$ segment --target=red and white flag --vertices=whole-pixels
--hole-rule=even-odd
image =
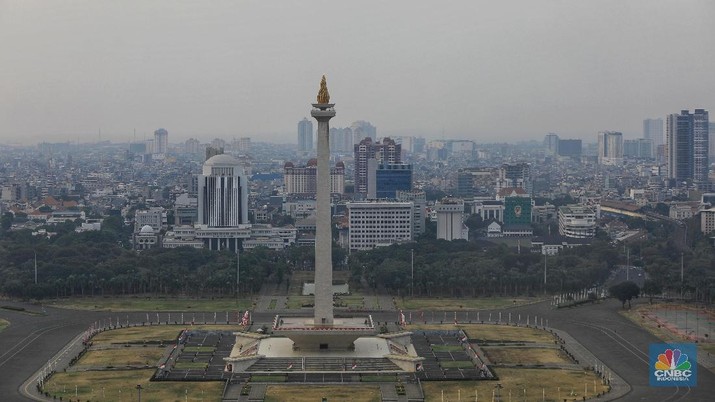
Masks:
[[[355,370],[357,366],[357,363],[353,363],[352,368],[351,366],[351,370]]]
[[[402,327],[403,326],[406,324],[405,320],[405,316],[402,310],[400,310],[399,323]]]
[[[289,370],[293,368],[293,364],[292,363],[286,368]]]
[[[246,326],[248,326],[250,322],[249,310],[246,310],[241,321],[241,325]]]

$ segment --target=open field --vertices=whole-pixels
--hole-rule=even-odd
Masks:
[[[536,348],[529,348],[483,347],[483,349],[491,361],[503,364],[553,364],[551,363],[567,364],[572,363],[564,353],[558,349]]]
[[[243,327],[236,325],[211,325],[196,325],[192,326],[182,325],[170,325],[135,327],[125,328],[101,332],[92,338],[92,342],[96,345],[118,343],[131,343],[149,341],[175,340],[183,329],[204,330],[241,331]]]
[[[314,296],[298,296],[292,295],[287,297],[286,308],[289,309],[298,309],[302,308],[304,304],[308,304],[312,305],[314,302]]]
[[[324,396],[331,402],[342,402],[346,401],[355,402],[380,402],[380,394],[379,387],[367,386],[361,386],[357,387],[351,386],[315,386],[301,385],[279,386],[269,385],[267,388],[265,402],[319,402]]]
[[[11,324],[7,321],[3,319],[0,319],[0,332],[2,332],[6,327],[10,325]]]
[[[238,300],[229,298],[212,299],[165,298],[147,297],[125,298],[105,298],[99,297],[91,298],[82,298],[62,299],[53,301],[47,304],[56,307],[83,310],[124,312],[139,311],[194,311],[221,312],[246,309],[252,307],[253,300],[247,299]]]
[[[570,401],[576,399],[581,400],[584,395],[584,388],[587,387],[587,398],[606,391],[608,386],[602,385],[600,379],[591,372],[550,369],[498,369],[500,379],[496,381],[423,381],[422,384],[426,401],[440,401],[444,390],[444,402],[451,402],[458,401],[460,396],[462,401],[471,400],[478,396],[480,400],[489,401],[497,384],[501,384],[501,394],[503,402],[509,400],[509,392],[515,400],[523,400],[525,388],[527,400],[542,400],[554,402],[561,401],[566,397]]]
[[[480,298],[415,298],[406,297],[395,299],[395,303],[398,309],[415,310],[443,310],[450,311],[473,310],[500,309],[512,307],[537,302],[544,299],[538,298],[512,298],[502,297]]]
[[[554,339],[550,333],[542,330],[532,328],[503,325],[481,324],[413,324],[407,326],[407,330],[448,330],[461,329],[465,331],[470,339],[494,341],[515,342],[553,343]]]
[[[145,347],[136,347],[117,349],[95,350],[91,350],[84,355],[77,364],[83,366],[100,366],[104,367],[109,366],[118,367],[130,365],[141,365],[156,366],[163,355],[165,348],[153,345]]]
[[[195,401],[202,399],[206,402],[220,402],[224,383],[220,382],[149,382],[153,369],[146,370],[106,371],[97,371],[62,373],[55,373],[43,388],[52,396],[61,397],[65,400],[72,398],[78,398],[83,401],[87,400],[116,401],[137,400],[137,384],[142,386],[141,397],[144,402],[182,402],[186,400]]]
[[[629,310],[622,310],[619,312],[633,322],[645,329],[664,342],[671,342],[675,343],[687,341],[682,336],[672,331],[665,327],[657,325],[659,324],[643,315],[643,314],[649,311],[667,309],[673,310],[678,309],[688,310],[693,308],[692,306],[685,304],[661,303],[641,305]],[[701,353],[706,353],[715,354],[715,344],[712,340],[713,334],[708,333],[709,342],[700,342],[696,345]],[[709,370],[715,372],[715,367],[708,367]]]

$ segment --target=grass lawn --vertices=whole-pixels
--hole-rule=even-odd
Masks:
[[[396,298],[395,301],[398,309],[423,310],[445,310],[449,311],[472,310],[500,309],[527,304],[543,300],[542,298],[515,298],[501,297],[479,298],[414,298],[407,297],[403,298]]]
[[[187,346],[182,350],[185,352],[202,353],[209,353],[213,352],[217,349],[216,348],[211,346]]]
[[[286,307],[288,309],[298,309],[302,308],[303,304],[314,304],[314,296],[296,296],[292,295],[287,298]]]
[[[277,299],[271,299],[269,305],[268,309],[271,310],[275,309],[277,304]]]
[[[129,365],[143,365],[156,366],[163,355],[165,348],[161,348],[154,346],[149,346],[145,347],[134,347],[118,349],[95,350],[91,350],[84,355],[78,363],[78,365],[89,366],[100,366],[104,367],[109,366],[119,367]]]
[[[488,347],[483,347],[483,350],[487,353],[489,358],[492,362],[496,362],[506,364],[539,364],[562,363],[572,363],[564,353],[558,349],[536,348],[510,348]]]
[[[283,375],[252,375],[251,377],[251,381],[254,382],[285,382],[287,376]]]
[[[457,345],[432,345],[431,347],[433,351],[438,352],[447,352],[464,351],[464,347]]]
[[[10,324],[9,322],[3,319],[0,319],[0,332],[2,332],[5,328],[9,326]]]
[[[440,361],[439,364],[444,368],[473,368],[475,364],[470,361]]]
[[[480,324],[415,324],[407,326],[407,329],[412,331],[421,330],[448,330],[461,329],[465,331],[471,340],[487,340],[491,341],[520,342],[553,343],[554,339],[550,333],[542,330],[531,328],[502,325]]]
[[[182,330],[186,329],[203,330],[201,329],[212,330],[241,331],[243,327],[236,325],[196,325],[192,326],[182,325],[163,325],[159,326],[132,327],[106,331],[98,334],[92,338],[92,342],[96,345],[105,344],[150,341],[162,341],[160,340],[172,341],[176,339]]]
[[[279,386],[269,385],[267,388],[265,402],[320,402],[324,396],[331,402],[349,401],[352,402],[378,402],[381,400],[379,387],[369,386],[343,386],[339,387],[331,386],[313,386],[301,385]]]
[[[189,370],[204,369],[208,367],[208,363],[196,362],[177,362],[174,367],[175,369],[184,370]]]
[[[581,400],[584,395],[584,387],[587,387],[587,398],[594,396],[594,379],[596,391],[601,393],[607,391],[607,386],[603,386],[598,378],[591,372],[550,369],[498,369],[499,381],[422,381],[426,401],[440,401],[444,390],[444,402],[457,402],[460,395],[462,401],[471,400],[478,396],[480,400],[490,401],[494,389],[497,384],[502,384],[501,395],[503,401],[508,401],[510,391],[514,401],[523,400],[525,388],[528,401],[536,400],[541,401],[543,391],[545,401],[562,401],[565,397],[570,401],[576,399]]]
[[[364,301],[363,296],[351,295],[349,296],[341,296],[337,297],[336,302],[340,303],[341,307],[357,309],[360,309],[364,307]]]
[[[221,312],[237,310],[241,310],[252,307],[253,300],[247,299],[236,300],[231,298],[209,299],[169,298],[150,297],[116,298],[89,297],[83,298],[60,299],[54,301],[48,304],[57,307],[83,310],[106,311],[123,311],[127,312],[134,311],[155,311],[159,312],[168,311],[196,311]]]
[[[75,398],[75,389],[80,400],[105,401],[124,401],[137,400],[137,384],[142,386],[142,401],[149,402],[182,402],[187,399],[193,401],[202,400],[208,402],[221,402],[224,383],[220,382],[149,382],[153,369],[146,370],[106,371],[72,372],[68,373],[56,373],[46,384],[44,389],[52,396],[61,397],[65,400]]]

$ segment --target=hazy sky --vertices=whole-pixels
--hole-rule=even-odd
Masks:
[[[102,139],[130,141],[136,128],[138,139],[149,138],[157,127],[167,127],[171,143],[194,136],[203,140],[249,136],[255,141],[296,142],[296,123],[309,113],[322,73],[327,74],[329,91],[338,111],[331,126],[343,126],[363,118],[378,127],[378,135],[420,135],[430,138],[463,138],[478,141],[541,139],[548,132],[595,141],[597,131],[618,130],[633,138],[641,133],[642,119],[701,107],[715,113],[715,1],[711,0],[582,0],[463,1],[379,0],[285,1],[67,0],[0,0],[0,143],[33,143],[39,141],[84,141],[96,138],[101,127]]]

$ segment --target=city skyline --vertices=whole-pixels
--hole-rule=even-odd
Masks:
[[[0,143],[87,142],[100,139],[124,142],[149,138],[157,127],[167,127],[174,143],[193,137],[204,139],[252,136],[257,141],[294,143],[295,122],[303,118],[302,99],[315,91],[313,77],[326,72],[345,110],[334,119],[336,128],[357,120],[370,120],[379,130],[379,135],[466,139],[478,142],[541,140],[547,132],[593,141],[599,131],[620,131],[627,139],[640,137],[643,118],[664,117],[683,108],[712,110],[714,81],[708,68],[715,63],[715,54],[698,50],[715,46],[714,9],[707,1],[642,1],[626,2],[511,2],[503,5],[486,2],[351,2],[335,7],[329,2],[266,4],[259,2],[188,4],[163,1],[114,4],[85,1],[50,5],[39,1],[11,1],[0,3],[0,46],[9,56],[0,67]],[[678,58],[657,58],[667,48],[678,48]],[[324,43],[329,59],[318,57],[318,43]],[[672,8],[677,5],[679,18],[672,18]],[[696,42],[698,46],[682,46],[682,41]]]

